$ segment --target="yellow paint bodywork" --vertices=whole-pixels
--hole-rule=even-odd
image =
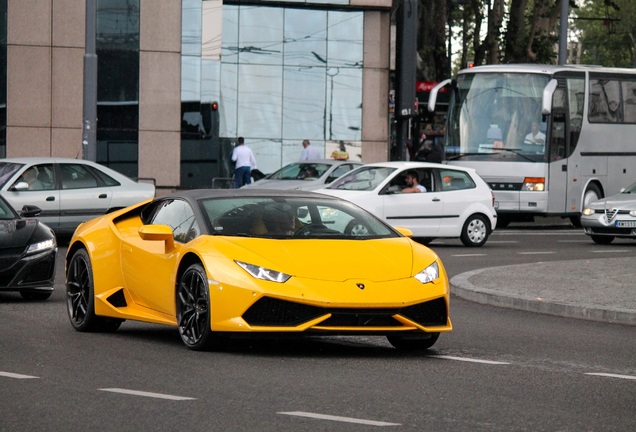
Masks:
[[[204,267],[210,280],[211,326],[214,331],[247,332],[300,332],[310,330],[334,331],[333,327],[321,327],[320,323],[329,318],[328,314],[295,327],[250,327],[241,316],[255,302],[264,296],[320,307],[337,308],[399,308],[441,298],[449,305],[449,282],[444,266],[433,251],[405,237],[372,240],[310,239],[293,239],[287,240],[241,237],[201,236],[186,244],[173,241],[162,226],[144,227],[139,216],[117,217],[131,212],[130,208],[95,219],[78,227],[69,245],[67,263],[76,247],[85,247],[91,258],[95,295],[95,313],[99,315],[176,326],[176,287],[181,261],[199,261]],[[433,332],[452,331],[450,317],[445,325],[425,328],[397,314],[394,318],[403,326],[370,328],[345,327],[336,329],[342,332],[372,331],[388,333],[418,329]],[[292,276],[284,283],[261,280],[250,275],[234,261],[240,261],[285,273]],[[439,278],[424,285],[413,276],[435,262],[439,265]],[[115,307],[106,299],[119,291],[123,291],[127,306]]]

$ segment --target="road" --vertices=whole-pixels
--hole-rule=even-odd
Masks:
[[[480,305],[452,297],[451,310],[454,332],[442,335],[436,345],[426,355],[396,351],[381,337],[345,337],[274,341],[249,340],[238,342],[222,352],[199,353],[186,350],[174,328],[127,322],[115,334],[86,334],[73,331],[65,312],[62,260],[65,249],[60,247],[56,291],[48,302],[26,303],[16,294],[0,294],[0,431],[178,431],[364,431],[381,429],[413,431],[636,431],[636,331],[633,327],[576,320]],[[496,232],[482,249],[464,248],[458,240],[436,241],[430,246],[441,256],[450,276],[478,268],[521,263],[614,256],[636,257],[636,242],[617,241],[609,247],[596,245],[577,230],[561,226],[513,226]]]

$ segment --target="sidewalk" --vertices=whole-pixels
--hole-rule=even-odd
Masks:
[[[451,294],[474,302],[529,311],[580,319],[630,325],[636,325],[636,266],[633,258],[603,258],[595,259],[535,263],[485,268],[460,274],[451,278]]]

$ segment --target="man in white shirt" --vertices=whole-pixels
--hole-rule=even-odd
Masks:
[[[251,170],[257,168],[255,157],[251,149],[244,144],[244,137],[239,137],[236,145],[232,153],[231,159],[235,164],[234,177],[235,183],[235,187],[239,188],[244,185],[251,183]]]
[[[409,170],[406,174],[405,178],[407,186],[406,188],[402,189],[402,193],[419,193],[426,192],[426,188],[423,185],[419,184],[419,177],[417,172],[413,170]]]
[[[539,125],[537,122],[533,122],[531,131],[525,138],[525,143],[528,144],[544,145],[546,137],[544,133],[539,130]]]
[[[323,158],[323,156],[318,148],[312,147],[309,140],[305,139],[302,144],[304,148],[301,153],[300,161],[319,159]]]

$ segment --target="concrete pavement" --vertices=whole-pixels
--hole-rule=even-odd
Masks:
[[[451,294],[474,302],[566,317],[636,326],[636,264],[634,258],[602,258],[596,259],[546,262],[486,268],[463,273],[451,278]]]

